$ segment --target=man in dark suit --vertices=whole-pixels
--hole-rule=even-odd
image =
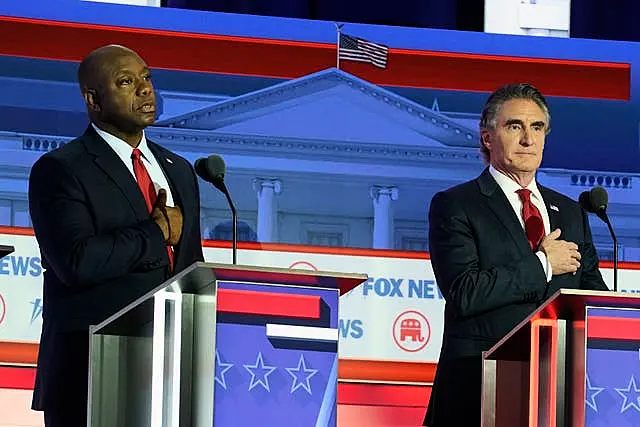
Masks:
[[[586,214],[576,202],[536,183],[535,174],[541,163],[546,136],[550,129],[550,115],[546,100],[535,87],[525,84],[514,84],[501,87],[489,97],[481,116],[481,148],[489,167],[476,179],[436,194],[432,199],[429,215],[429,236],[431,260],[437,282],[446,301],[443,341],[435,380],[424,425],[432,427],[455,426],[480,426],[481,402],[482,352],[488,350],[538,306],[546,298],[561,288],[607,290],[598,268],[598,260]]]
[[[83,135],[60,148],[42,156],[32,167],[29,184],[29,201],[31,217],[45,268],[43,324],[32,408],[44,411],[45,427],[86,426],[87,410],[89,326],[98,323],[194,262],[203,260],[200,231],[198,182],[194,170],[186,160],[146,139],[144,129],[155,122],[155,97],[149,69],[136,53],[124,47],[111,45],[92,51],[80,64],[78,74],[80,86],[91,123]]]

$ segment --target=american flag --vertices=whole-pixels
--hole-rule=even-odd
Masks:
[[[384,45],[375,43],[359,38],[340,33],[339,40],[339,59],[370,63],[379,68],[386,68],[388,52],[388,47]]]

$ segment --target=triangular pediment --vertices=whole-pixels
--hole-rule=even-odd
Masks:
[[[424,106],[337,69],[329,69],[323,71],[223,101],[214,105],[157,123],[155,126],[204,130],[233,134],[309,139],[344,141],[441,147],[445,146],[476,147],[478,135],[477,129],[460,120],[448,117],[436,110]]]

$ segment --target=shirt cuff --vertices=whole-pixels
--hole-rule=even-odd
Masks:
[[[536,254],[538,257],[542,265],[545,275],[547,279],[547,282],[550,282],[552,278],[552,268],[550,263],[544,252],[540,251],[536,252]]]

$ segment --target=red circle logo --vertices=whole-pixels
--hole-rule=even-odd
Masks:
[[[2,324],[6,316],[6,302],[1,293],[0,295],[0,324]]]
[[[408,310],[398,315],[395,320],[393,326],[393,338],[397,346],[401,349],[407,352],[417,352],[426,347],[430,339],[431,333],[430,325],[428,320],[421,312],[413,310]]]
[[[318,271],[318,270],[312,263],[305,261],[296,261],[287,268],[292,269],[302,269],[307,270]]]

